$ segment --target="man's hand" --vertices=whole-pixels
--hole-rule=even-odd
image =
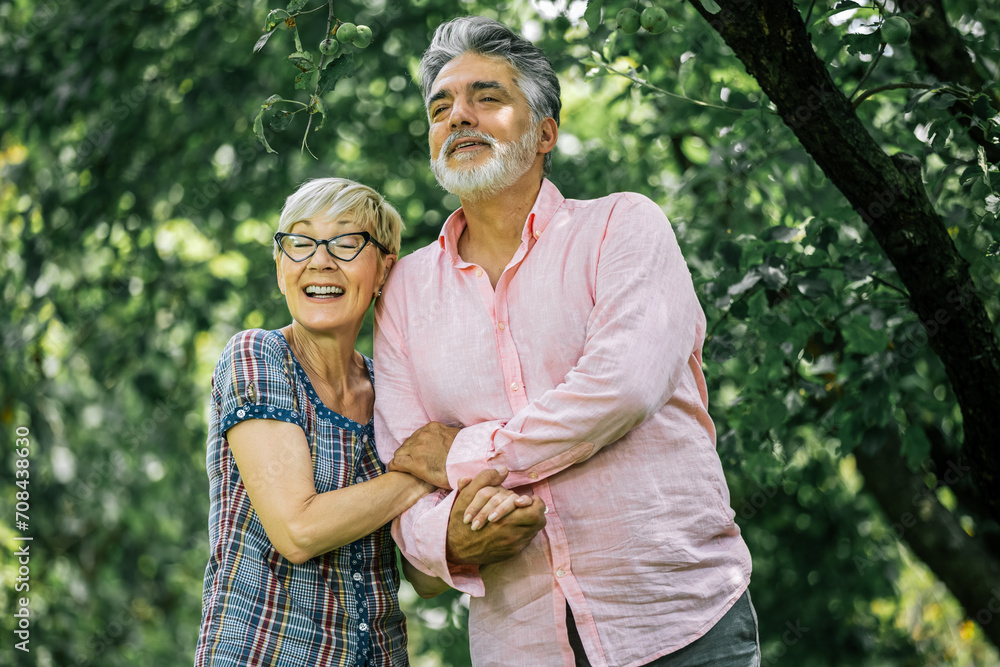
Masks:
[[[447,560],[457,564],[482,564],[498,562],[509,559],[521,551],[545,525],[545,504],[538,496],[531,496],[531,505],[524,507],[515,507],[511,513],[494,521],[488,522],[482,529],[474,531],[463,521],[468,508],[482,488],[500,485],[507,475],[492,469],[484,469],[473,480],[461,489],[456,499],[449,519],[447,542]]]
[[[451,446],[460,429],[437,422],[431,422],[416,430],[395,452],[394,457],[388,464],[388,470],[406,472],[440,488],[451,489],[446,472],[446,461]]]

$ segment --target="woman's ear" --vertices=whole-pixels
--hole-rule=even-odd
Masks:
[[[397,255],[386,255],[383,261],[383,267],[381,279],[379,283],[380,288],[384,285],[388,277],[391,268],[394,264],[397,258]]]
[[[276,267],[277,281],[280,292],[284,295],[286,291],[284,277],[281,270],[281,259],[280,255],[275,259]]]

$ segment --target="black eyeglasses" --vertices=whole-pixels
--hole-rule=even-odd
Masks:
[[[357,257],[369,242],[387,254],[392,254],[389,250],[373,238],[368,231],[342,234],[329,239],[318,240],[305,235],[279,232],[274,235],[274,239],[286,256],[293,261],[302,262],[313,256],[320,245],[326,245],[328,252],[335,258],[342,261],[351,261]]]

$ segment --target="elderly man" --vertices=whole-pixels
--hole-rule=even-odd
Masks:
[[[752,563],[729,505],[729,495],[717,452],[700,360],[706,322],[673,232],[659,207],[640,194],[622,193],[591,201],[565,199],[546,177],[559,126],[559,83],[544,53],[500,23],[471,16],[439,26],[420,66],[430,126],[431,167],[442,186],[459,197],[463,206],[447,220],[437,241],[397,262],[377,312],[376,430],[379,453],[392,469],[407,471],[443,489],[414,505],[393,524],[393,534],[410,562],[471,596],[470,635],[474,665],[520,666],[759,665],[756,617],[747,591]],[[503,485],[519,492],[518,509],[495,523],[489,488],[507,474]]]

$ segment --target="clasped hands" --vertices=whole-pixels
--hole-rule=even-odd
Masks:
[[[454,503],[448,524],[447,555],[449,561],[460,564],[483,564],[503,561],[519,553],[545,524],[545,504],[538,496],[519,495],[501,486],[507,475],[507,470],[486,468],[471,479],[465,478],[458,481],[458,495]],[[416,430],[396,451],[388,466],[389,470],[406,472],[443,489],[451,489],[446,472],[446,462],[452,444],[460,429],[437,422],[432,422]]]

